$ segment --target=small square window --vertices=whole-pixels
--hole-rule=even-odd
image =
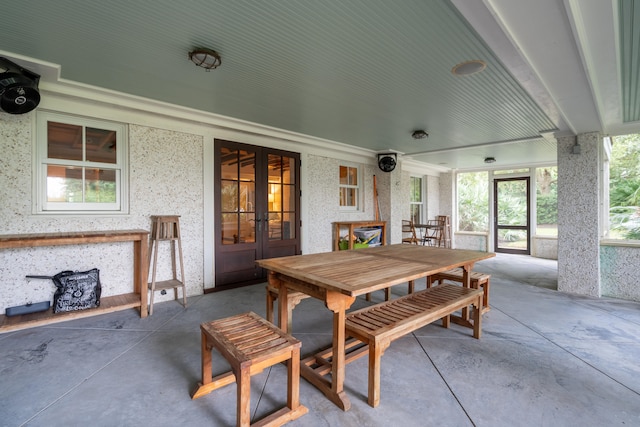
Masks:
[[[106,122],[46,112],[38,112],[37,120],[36,161],[35,167],[37,179],[34,212],[39,213],[127,213],[128,206],[127,199],[126,131],[125,124]]]

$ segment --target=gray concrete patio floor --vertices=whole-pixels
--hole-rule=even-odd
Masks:
[[[556,262],[514,255],[501,255],[477,264],[475,270],[491,273],[491,311],[483,316],[483,337],[479,340],[472,339],[471,330],[454,324],[447,330],[434,323],[392,343],[382,359],[381,404],[375,409],[367,405],[367,357],[348,365],[345,386],[353,407],[344,413],[305,380],[301,380],[300,399],[310,412],[289,426],[583,426],[640,425],[640,304],[621,300],[589,298],[557,292]],[[192,402],[190,393],[200,378],[200,323],[246,311],[265,315],[264,284],[190,298],[187,310],[175,301],[156,304],[153,316],[142,320],[134,309],[0,335],[0,426],[158,426],[235,425],[236,388],[233,384]],[[303,355],[331,344],[331,315],[319,301],[306,299],[293,311],[294,335],[303,342]],[[286,367],[279,364],[252,377],[251,411],[258,418],[280,407],[286,400]],[[214,374],[228,369],[224,359],[214,352]],[[393,288],[394,297],[406,293],[406,285]],[[362,298],[358,298],[353,309],[369,304]],[[382,291],[373,295],[374,303],[383,299]]]

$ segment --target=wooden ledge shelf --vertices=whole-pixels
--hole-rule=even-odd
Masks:
[[[101,314],[132,308],[139,308],[141,317],[147,317],[147,288],[146,284],[148,276],[148,231],[141,229],[125,230],[91,231],[72,232],[0,235],[0,249],[22,248],[96,243],[133,242],[133,292],[101,298],[100,307],[72,312],[55,313],[50,309],[44,312],[8,317],[0,314],[0,333],[15,330]]]
[[[69,312],[53,313],[53,308],[41,312],[15,316],[0,315],[0,332],[7,332],[61,322],[69,320],[87,317],[114,312],[131,308],[136,308],[140,307],[140,295],[133,293],[104,297],[100,298],[100,307]]]

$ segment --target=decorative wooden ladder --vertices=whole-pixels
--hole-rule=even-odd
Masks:
[[[150,238],[149,261],[149,272],[151,276],[151,281],[147,284],[150,291],[149,315],[153,314],[154,292],[158,290],[166,292],[167,289],[174,289],[174,298],[178,299],[178,288],[182,288],[183,306],[187,306],[183,258],[180,233],[179,220],[179,216],[176,215],[172,216],[152,216],[152,230]],[[169,241],[171,246],[171,253],[173,278],[168,280],[156,281],[156,275],[159,241]],[[176,256],[179,256],[180,269],[180,281],[177,277],[177,269]],[[175,246],[176,241],[178,248],[177,254]]]

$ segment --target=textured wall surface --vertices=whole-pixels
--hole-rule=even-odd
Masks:
[[[640,286],[638,286],[638,281],[639,277],[638,268],[640,264],[640,248],[636,247],[620,245],[612,246],[606,245],[602,245],[600,249],[601,275],[601,291],[603,296],[625,299],[636,301],[640,301]]]
[[[600,297],[599,250],[599,146],[602,138],[596,133],[579,135],[578,140],[581,146],[581,154],[572,154],[572,148],[575,142],[573,137],[558,138],[558,286],[558,290],[572,293]]]
[[[202,293],[203,274],[202,247],[202,189],[202,137],[136,126],[130,126],[130,215],[93,216],[32,215],[31,210],[33,136],[31,132],[34,113],[18,116],[3,114],[0,129],[0,195],[0,234],[10,234],[127,229],[150,229],[150,215],[167,214],[181,214],[181,227],[188,294]],[[32,302],[51,301],[55,287],[50,280],[26,279],[25,275],[53,275],[64,270],[85,270],[96,267],[100,270],[103,296],[132,292],[132,243],[117,243],[12,249],[4,249],[0,251],[0,309]],[[165,279],[170,265],[166,262],[158,271],[158,279]],[[158,293],[158,301],[163,300]]]
[[[308,239],[307,253],[314,253],[331,251],[333,247],[333,223],[338,221],[374,220],[373,193],[373,182],[374,169],[372,165],[358,165],[363,168],[362,178],[363,204],[363,211],[351,212],[339,211],[339,165],[346,164],[338,159],[313,155],[309,155],[308,162],[303,166],[307,168],[308,183],[309,199],[313,205],[308,210],[309,214],[307,219],[303,219],[303,227]],[[384,186],[384,181],[378,184]],[[383,192],[383,187],[378,190]]]
[[[388,244],[401,243],[402,237],[402,220],[409,217],[409,203],[410,199],[409,182],[409,174],[397,167],[392,173],[383,173],[384,181],[388,187],[388,196],[384,199],[384,203],[388,206],[388,215],[384,214],[382,219],[387,221],[388,235]]]
[[[453,238],[455,242],[455,249],[461,249],[483,251],[488,251],[488,237],[487,233],[471,233],[467,232],[461,233],[457,233],[453,233]]]
[[[533,237],[532,242],[532,251],[531,255],[539,258],[552,259],[557,260],[558,254],[558,242],[557,238],[537,237]]]
[[[446,177],[441,182],[441,178],[429,175],[425,177],[426,181],[427,215],[426,219],[433,219],[438,215],[451,215],[450,210],[448,210],[446,204],[441,204],[443,192],[450,192],[453,190],[448,187]],[[443,174],[449,176],[451,174]]]

